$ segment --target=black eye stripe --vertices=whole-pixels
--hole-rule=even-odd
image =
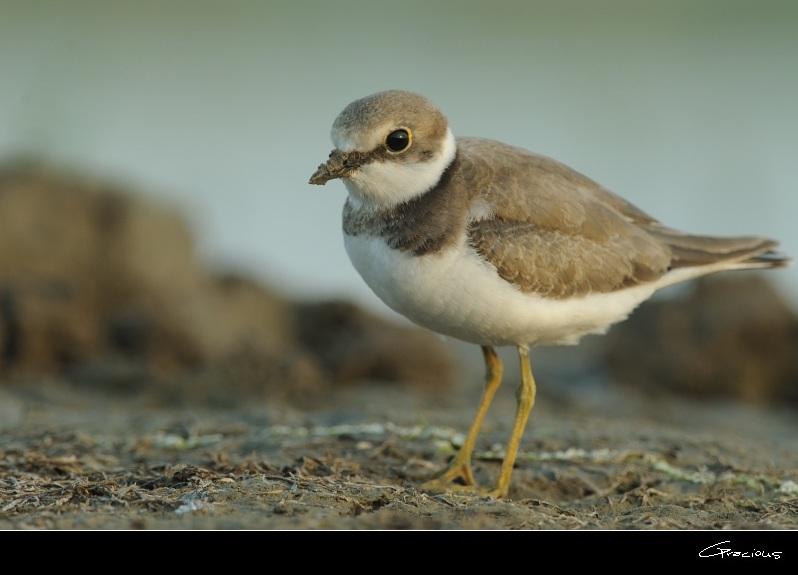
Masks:
[[[400,152],[406,149],[410,145],[411,139],[409,131],[405,129],[399,129],[388,134],[385,141],[385,145],[391,152]]]

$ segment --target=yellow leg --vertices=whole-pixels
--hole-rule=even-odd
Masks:
[[[520,443],[524,432],[529,415],[533,409],[536,392],[536,385],[532,374],[528,346],[518,346],[521,369],[521,382],[517,392],[517,407],[515,419],[505,456],[495,488],[489,494],[498,498],[505,497],[509,492],[510,479]]]
[[[447,469],[436,478],[425,483],[420,487],[424,490],[438,491],[448,489],[475,489],[475,483],[471,466],[472,453],[485,416],[496,392],[501,384],[503,372],[502,362],[493,348],[489,346],[481,346],[486,366],[486,382],[476,415],[464,443]],[[463,485],[449,485],[458,480],[462,481]]]

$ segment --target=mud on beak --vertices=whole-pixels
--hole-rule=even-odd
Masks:
[[[328,162],[320,165],[309,181],[310,184],[323,185],[328,181],[332,179],[349,177],[362,163],[362,153],[355,151],[346,152],[336,149],[330,153]]]

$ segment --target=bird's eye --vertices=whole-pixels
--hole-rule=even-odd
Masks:
[[[386,147],[392,152],[400,152],[406,149],[410,145],[411,139],[409,131],[405,129],[399,129],[390,133],[385,140]]]

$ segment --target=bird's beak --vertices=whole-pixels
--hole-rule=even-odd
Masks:
[[[328,181],[332,179],[350,177],[353,171],[357,169],[362,163],[362,153],[355,151],[344,152],[335,148],[330,154],[327,162],[320,165],[309,181],[310,184],[323,185]]]

